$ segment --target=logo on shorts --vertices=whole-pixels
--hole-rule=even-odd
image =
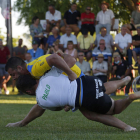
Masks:
[[[45,100],[46,100],[49,94],[50,90],[50,86],[47,84],[45,88],[45,89],[44,93],[46,94],[43,94],[42,98]]]

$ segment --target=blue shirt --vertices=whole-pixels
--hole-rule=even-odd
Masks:
[[[42,49],[38,48],[36,51],[36,52],[32,49],[28,50],[28,54],[29,52],[34,60],[35,59],[43,55],[44,55],[44,51]]]
[[[60,40],[60,35],[56,36],[58,37],[56,38],[55,39],[53,35],[51,35],[48,37],[47,44],[50,46],[52,46],[54,42],[58,39]]]

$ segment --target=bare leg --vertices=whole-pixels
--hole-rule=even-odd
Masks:
[[[84,116],[88,119],[90,120],[99,122],[109,126],[115,127],[121,129],[125,131],[127,131],[128,128],[132,128],[130,129],[134,128],[130,126],[118,119],[111,115],[106,115],[100,114],[93,112],[87,110],[83,108],[81,108],[79,109]],[[134,129],[136,130],[135,127]]]
[[[132,51],[133,57],[135,61],[136,62],[137,62],[137,58],[136,53],[135,51]]]
[[[132,77],[128,76],[124,78],[123,79],[114,81],[110,81],[105,83],[104,84],[106,91],[105,93],[109,95],[110,94],[114,92],[118,89],[122,87],[123,86],[127,85],[131,79],[131,78]]]

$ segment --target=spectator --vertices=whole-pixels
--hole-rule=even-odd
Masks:
[[[93,69],[93,75],[101,79],[103,83],[107,82],[107,77],[108,65],[106,61],[104,61],[104,57],[103,54],[98,54],[98,60],[97,60],[93,62],[93,66],[92,71]]]
[[[45,47],[47,39],[43,34],[43,29],[41,25],[40,26],[40,21],[38,17],[36,16],[34,17],[33,17],[32,21],[32,25],[30,27],[30,35],[32,36],[32,40],[36,40],[38,44],[39,47],[41,45],[39,44],[43,44]]]
[[[84,60],[84,56],[85,56],[83,52],[78,52],[78,55],[79,61],[76,62],[76,64],[82,71],[85,75],[90,75],[90,64]]]
[[[78,42],[78,49],[79,51],[83,51],[85,54],[87,61],[89,61],[91,59],[92,55],[93,44],[94,42],[93,36],[89,35],[88,34],[88,30],[87,29],[83,29],[82,31],[82,35],[79,36],[77,40]]]
[[[94,13],[91,13],[91,7],[87,6],[89,7],[86,7],[86,11],[85,12],[81,14],[82,28],[81,30],[86,29],[84,28],[88,29],[89,32],[90,30],[90,35],[91,33],[92,37],[95,31],[95,28],[94,23],[95,17]]]
[[[128,63],[131,67],[132,63],[132,50],[131,52],[130,47],[132,42],[132,38],[131,35],[127,33],[127,29],[125,25],[124,24],[121,28],[121,33],[117,34],[115,37],[115,45],[117,48],[117,50],[116,51],[120,53],[123,59],[123,56],[128,56]]]
[[[93,61],[94,63],[95,59],[96,61],[99,54],[103,54],[104,58],[104,60],[108,62],[109,68],[111,64],[112,66],[111,61],[112,61],[111,57],[112,59],[112,54],[110,50],[110,49],[105,46],[105,40],[101,39],[99,43],[99,47],[97,47],[93,50],[92,55]]]
[[[109,9],[107,8],[109,8],[109,4],[105,1],[104,0],[101,4],[101,8],[102,10],[101,11],[97,13],[96,22],[96,28],[95,26],[96,30],[96,35],[99,34],[101,26],[102,27],[106,27],[107,30],[107,34],[110,34],[110,30],[113,29],[115,19],[114,16],[115,18],[113,11]]]
[[[28,50],[27,46],[25,45],[23,47],[25,50],[26,53]]]
[[[20,59],[25,59],[25,55],[26,51],[25,50],[22,46],[23,40],[21,39],[19,39],[18,44],[18,46],[14,48],[13,49],[13,56],[18,57],[22,58]]]
[[[2,38],[1,40],[0,38],[0,94],[2,94],[2,88],[3,86],[6,95],[10,94],[9,93],[9,89],[8,91],[6,84],[10,79],[10,74],[9,76],[8,72],[5,71],[5,66],[7,62],[7,59],[11,58],[10,57],[10,52],[8,48],[9,47],[3,46]]]
[[[64,17],[64,25],[61,29],[61,32],[64,34],[66,30],[67,25],[68,26],[72,28],[72,30],[75,34],[77,36],[80,30],[77,25],[79,20],[80,20],[80,18],[81,16],[79,11],[77,11],[77,5],[78,4],[75,3],[71,4],[71,9],[69,9],[69,10],[65,12]]]
[[[53,54],[57,52],[59,49],[60,51],[59,46],[59,42],[61,41],[57,40],[56,40],[48,50],[46,54]]]
[[[51,47],[56,40],[60,40],[59,30],[58,27],[53,27],[52,32],[53,35],[50,35],[48,38],[46,46],[47,46],[46,51],[48,47]]]
[[[138,66],[137,55],[138,54],[140,54],[140,26],[138,26],[137,29],[137,35],[133,36],[132,39],[132,45],[135,46],[135,47],[132,52],[133,53],[133,57],[136,63],[135,62],[135,66]]]
[[[94,43],[95,45],[95,47],[100,45],[99,44],[99,43],[101,39],[104,39],[105,41],[105,46],[111,50],[111,53],[114,49],[114,44],[112,36],[109,34],[107,34],[107,31],[105,27],[102,27],[101,30],[101,34],[96,35],[96,38]]]
[[[25,56],[25,63],[27,63],[27,64],[31,62],[32,61],[33,61],[32,57],[30,53],[26,53]]]
[[[140,15],[140,2],[137,2],[136,5],[136,10],[132,12],[131,21],[131,23],[129,24],[127,24],[127,31],[130,35],[131,34],[131,30],[136,30],[137,26],[139,26],[140,22],[140,17],[139,19]]]
[[[38,48],[38,45],[36,41],[34,40],[33,39],[32,45],[33,49],[28,50],[28,54],[29,52],[34,60],[35,59],[43,55],[44,55],[44,51],[42,49]]]
[[[65,50],[65,54],[68,54],[72,56],[76,59],[77,59],[77,50],[74,48],[73,41],[68,41],[67,45],[67,49]]]
[[[118,52],[114,52],[113,56],[114,58],[114,62],[112,72],[113,75],[116,75],[116,78],[110,79],[113,81],[114,80],[118,80],[122,79],[127,76],[131,76],[131,78],[134,78],[132,76],[131,69],[132,71],[132,67],[129,67],[128,63],[127,62],[127,61],[121,59],[121,57],[119,53]],[[129,89],[131,86],[132,80],[127,84],[125,91],[125,95],[128,96],[129,90]]]
[[[62,35],[60,39],[60,45],[59,45],[61,50],[65,50],[67,47],[67,42],[72,40],[74,45],[74,48],[78,47],[77,46],[77,39],[75,35],[71,34],[72,30],[70,27],[66,27],[66,34]]]
[[[56,27],[60,28],[61,14],[61,12],[55,9],[54,5],[49,5],[48,7],[48,11],[46,13],[46,17],[47,25],[46,30],[47,28],[47,32],[50,32],[54,26],[58,26]]]

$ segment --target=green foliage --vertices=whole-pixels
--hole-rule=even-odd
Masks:
[[[101,10],[100,7],[100,2],[101,4],[102,0],[65,0],[28,0],[17,0],[14,5],[14,10],[20,12],[20,17],[17,21],[18,24],[20,24],[23,22],[25,22],[25,25],[29,25],[32,23],[32,19],[34,16],[38,16],[41,19],[45,19],[45,14],[47,10],[48,12],[48,5],[50,4],[54,4],[57,10],[61,11],[62,15],[63,18],[65,11],[69,9],[72,2],[76,2],[78,6],[78,9],[81,13],[85,11],[85,9],[87,6],[91,6],[92,8],[92,12],[96,14],[95,15]],[[110,7],[109,8],[113,10],[116,18],[119,18],[120,22],[127,23],[129,23],[130,19],[131,11],[129,11],[127,7],[120,1],[116,0],[106,0],[110,5]]]

